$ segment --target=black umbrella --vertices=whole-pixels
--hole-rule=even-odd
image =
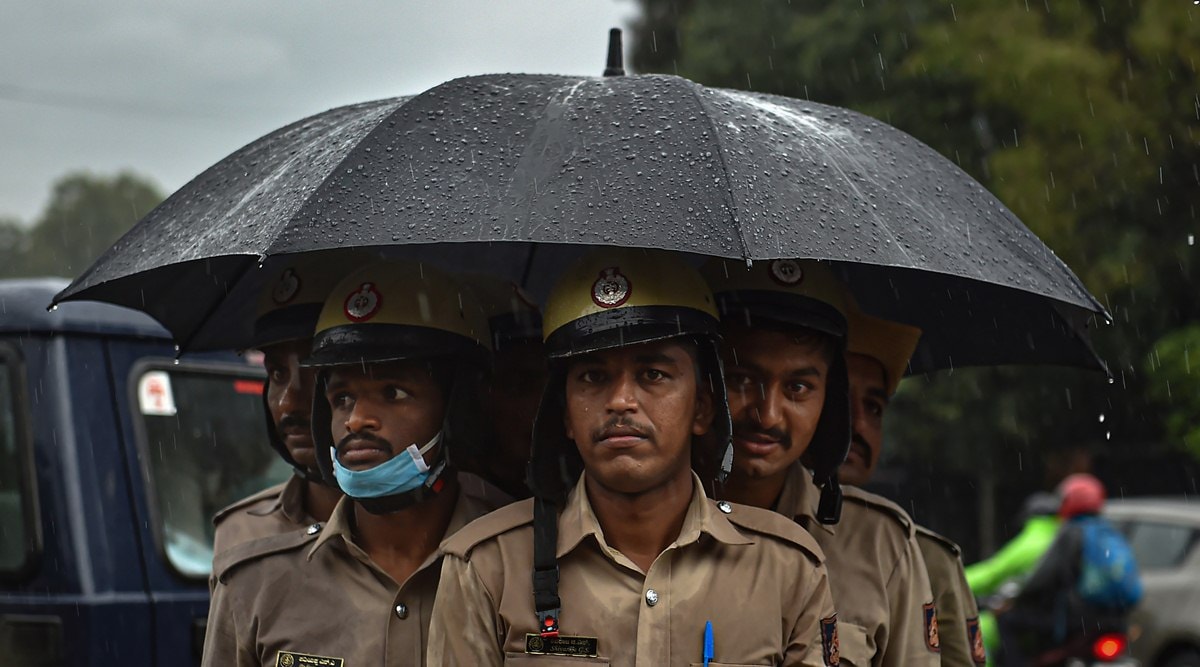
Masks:
[[[696,255],[746,259],[817,258],[847,263],[851,281],[865,307],[933,330],[952,332],[918,354],[916,370],[985,363],[1046,362],[1098,367],[1086,339],[1087,318],[1104,311],[1069,269],[997,199],[949,160],[892,126],[848,110],[777,96],[705,87],[674,76],[581,77],[505,74],[455,79],[418,95],[338,108],[291,124],[246,146],[203,173],[146,216],[55,300],[97,299],[144,310],[164,324],[187,350],[244,345],[247,315],[266,268],[288,255],[351,246],[383,247],[457,268],[488,269],[521,281],[537,292],[574,247],[605,244],[672,249]],[[953,333],[967,332],[988,343],[982,347]]]

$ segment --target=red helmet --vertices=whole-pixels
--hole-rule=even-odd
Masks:
[[[1104,505],[1106,494],[1102,483],[1093,475],[1085,473],[1078,473],[1067,476],[1060,484],[1058,488],[1058,494],[1061,499],[1059,514],[1061,518],[1066,519],[1083,514],[1096,514],[1100,512]]]

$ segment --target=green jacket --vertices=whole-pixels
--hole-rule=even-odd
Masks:
[[[1059,529],[1060,519],[1055,516],[1034,516],[1026,522],[1020,533],[989,558],[966,567],[965,572],[968,583],[975,596],[987,596],[995,592],[1007,581],[1022,577],[1032,571],[1035,566],[1054,540]]]

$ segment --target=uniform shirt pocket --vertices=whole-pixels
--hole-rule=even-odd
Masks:
[[[876,652],[874,639],[867,629],[859,625],[839,619],[837,624],[840,654],[840,664],[855,667],[869,667]]]

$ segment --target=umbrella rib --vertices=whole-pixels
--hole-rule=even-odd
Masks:
[[[259,260],[252,259],[236,272],[233,280],[225,283],[225,297],[232,291],[229,286],[239,284],[249,270],[251,266],[256,266]],[[177,358],[185,352],[189,351],[191,344],[198,334],[204,329],[203,324],[193,327],[187,338],[179,342],[179,348],[176,353]],[[203,323],[208,321],[214,314],[225,302],[224,297],[214,301],[207,310],[199,322]]]
[[[751,259],[747,241],[741,229],[737,206],[721,140],[714,118],[704,99],[700,94],[698,85],[693,83],[688,87],[693,97],[704,112],[701,116],[708,122],[716,148],[716,152],[719,163],[719,172],[725,182],[725,197],[732,220],[732,225],[741,248],[741,258],[747,261]]]

